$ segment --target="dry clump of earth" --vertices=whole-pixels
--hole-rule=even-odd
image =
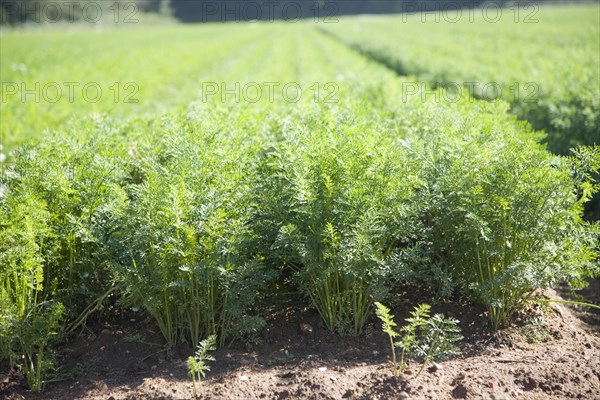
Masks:
[[[410,361],[407,371],[399,377],[393,376],[388,338],[380,329],[380,324],[374,319],[363,337],[345,337],[327,332],[315,312],[291,305],[273,314],[255,344],[234,343],[215,352],[211,370],[201,384],[202,397],[209,399],[555,399],[600,399],[600,313],[552,302],[547,305],[529,307],[511,328],[493,333],[483,312],[470,306],[442,305],[434,308],[460,320],[465,338],[460,344],[461,355],[429,366],[418,377],[419,361]],[[167,351],[156,328],[138,313],[132,313],[110,322],[88,327],[60,349],[61,367],[54,382],[47,383],[43,394],[35,394],[27,390],[23,374],[0,368],[0,399],[103,399],[192,399],[192,385],[187,373],[186,360],[193,352],[191,346],[182,345]],[[398,322],[406,316],[411,307],[399,305],[395,310]],[[544,295],[553,300],[561,299],[556,292],[550,291]]]

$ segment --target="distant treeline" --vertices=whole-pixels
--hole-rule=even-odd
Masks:
[[[505,0],[282,0],[0,0],[0,22],[4,24],[17,25],[26,23],[91,22],[120,23],[132,19],[139,13],[158,13],[172,15],[184,22],[224,22],[258,20],[284,20],[293,21],[301,19],[313,19],[318,22],[334,22],[337,17],[345,15],[430,12],[482,6],[501,7],[518,4],[545,3],[557,3],[557,1],[529,0],[510,1]]]
[[[484,0],[460,0],[456,1],[436,0],[324,0],[317,1],[313,0],[250,0],[246,1],[234,0],[172,0],[173,9],[176,17],[185,22],[204,22],[258,20],[283,20],[312,19],[323,22],[334,21],[336,17],[344,15],[367,14],[377,14],[428,11],[440,9],[452,9],[478,6]]]
[[[313,19],[320,22],[334,22],[336,17],[345,15],[368,14],[406,13],[441,11],[477,7],[487,4],[492,7],[502,7],[510,5],[538,3],[549,3],[550,1],[471,0],[306,0],[171,0],[172,9],[176,18],[185,22],[223,22],[257,20],[282,20]]]

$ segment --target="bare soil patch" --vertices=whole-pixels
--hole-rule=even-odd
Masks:
[[[406,374],[396,378],[392,374],[387,336],[379,330],[379,325],[375,319],[364,337],[343,337],[326,331],[315,311],[292,306],[274,312],[254,347],[236,343],[215,352],[216,361],[202,384],[203,398],[216,399],[485,399],[600,399],[600,335],[598,314],[558,303],[550,303],[544,313],[542,306],[530,308],[512,328],[494,334],[489,330],[486,316],[471,307],[439,306],[432,311],[441,311],[460,319],[465,338],[460,344],[462,356],[441,362],[416,377],[420,364],[412,360]],[[191,381],[187,375],[185,361],[193,352],[191,346],[182,345],[170,351],[165,350],[160,334],[150,321],[140,319],[140,314],[131,313],[110,323],[88,328],[75,339],[61,348],[61,380],[48,383],[43,394],[35,394],[28,391],[22,375],[15,371],[0,370],[0,398],[12,399],[188,399],[192,396]],[[406,316],[410,307],[398,307],[395,311],[398,321]],[[549,298],[560,299],[554,291],[546,293]]]

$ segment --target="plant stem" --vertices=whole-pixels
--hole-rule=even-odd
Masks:
[[[426,358],[423,362],[421,367],[415,377],[415,379],[420,376],[420,374],[424,371],[425,367],[427,364],[429,360],[427,359]]]
[[[391,335],[387,335],[389,336],[392,353],[392,358],[394,369],[394,375],[397,376],[399,375],[398,370],[396,359],[395,347],[392,336]]]
[[[600,305],[584,302],[566,300],[562,300],[544,299],[537,299],[539,300],[534,300],[536,301],[546,303],[554,303],[552,302],[559,303],[577,305],[593,308],[600,309]]]

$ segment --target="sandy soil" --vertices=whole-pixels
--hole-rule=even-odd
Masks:
[[[374,318],[365,337],[341,337],[325,330],[314,311],[290,306],[273,314],[256,345],[249,348],[239,342],[214,352],[216,359],[201,386],[204,398],[215,399],[569,399],[600,399],[600,314],[557,303],[550,303],[547,307],[537,305],[528,310],[511,328],[493,334],[489,329],[485,315],[471,307],[439,306],[433,311],[441,311],[460,319],[465,338],[460,344],[462,355],[429,367],[420,376],[416,376],[421,364],[412,360],[407,371],[400,377],[393,377],[387,339]],[[28,391],[22,375],[15,371],[0,370],[0,399],[188,399],[192,397],[192,387],[184,362],[193,352],[192,347],[183,345],[167,352],[156,329],[138,314],[131,313],[108,324],[89,326],[75,339],[61,348],[61,379],[47,384],[43,394],[34,394]],[[396,307],[397,322],[406,315],[409,307]],[[561,298],[552,290],[545,295],[556,300]]]

